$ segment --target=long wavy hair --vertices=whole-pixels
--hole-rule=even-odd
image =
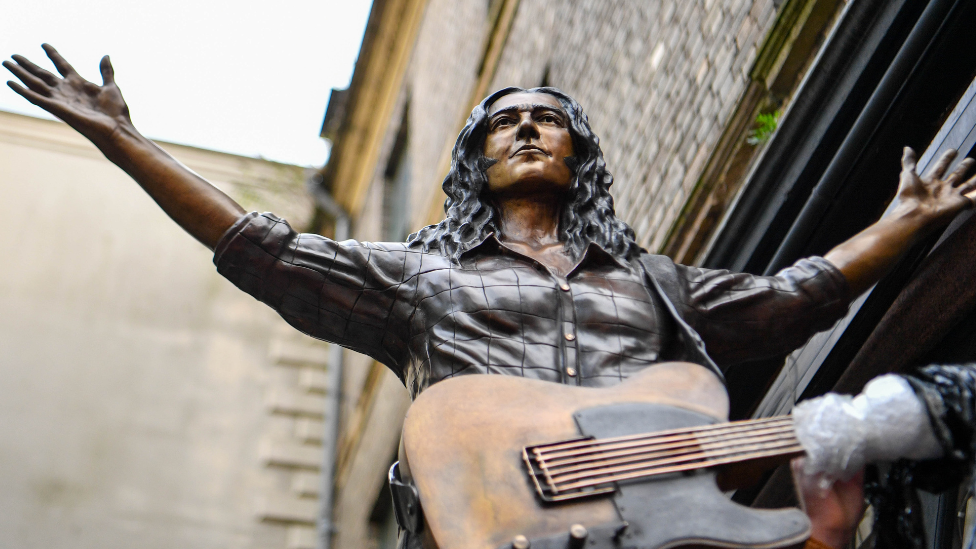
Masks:
[[[575,100],[556,88],[542,87],[528,89],[509,87],[492,93],[473,109],[453,148],[451,168],[442,185],[447,197],[445,204],[446,218],[438,224],[427,226],[407,238],[409,246],[432,252],[438,252],[457,261],[463,252],[492,232],[499,232],[499,213],[487,196],[488,182],[486,172],[493,162],[484,156],[484,145],[488,130],[488,108],[502,96],[521,92],[549,94],[558,100],[571,120],[568,128],[573,140],[574,156],[565,160],[574,176],[559,222],[558,237],[577,260],[591,241],[617,257],[631,258],[644,250],[636,243],[633,229],[615,216],[613,202],[609,189],[614,179],[607,169],[598,138],[590,128],[586,114]]]

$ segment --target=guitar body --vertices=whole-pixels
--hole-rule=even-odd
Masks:
[[[675,547],[782,548],[802,545],[809,535],[809,522],[800,510],[757,510],[733,503],[718,489],[712,469],[677,473],[642,481],[617,483],[615,493],[564,502],[546,503],[537,494],[523,458],[523,447],[589,436],[600,438],[727,421],[728,401],[723,384],[705,368],[687,363],[659,364],[611,388],[585,388],[499,375],[468,375],[437,383],[421,394],[408,411],[403,428],[401,465],[404,476],[413,480],[419,492],[425,520],[424,544],[442,549],[494,549],[511,547],[516,536],[524,536],[534,549],[582,547],[571,543],[569,527],[580,524],[587,529],[586,548],[654,549]]]

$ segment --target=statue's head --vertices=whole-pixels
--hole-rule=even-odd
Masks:
[[[629,226],[615,217],[612,198],[608,192],[614,178],[607,170],[598,138],[590,128],[587,117],[578,103],[560,90],[550,87],[527,89],[511,87],[494,92],[474,108],[453,149],[451,168],[443,183],[443,189],[447,195],[445,206],[446,218],[440,223],[426,227],[408,237],[409,245],[428,251],[436,251],[456,259],[471,245],[480,241],[489,233],[498,231],[499,214],[491,193],[500,191],[522,166],[513,164],[495,166],[496,162],[505,163],[507,155],[498,154],[490,142],[487,147],[494,160],[486,156],[486,139],[499,121],[499,110],[525,110],[534,106],[544,110],[550,104],[562,119],[561,126],[569,135],[571,146],[554,133],[553,146],[572,155],[564,158],[557,154],[534,163],[532,168],[560,186],[562,207],[558,233],[574,257],[580,256],[590,242],[596,243],[612,254],[626,259],[641,251]],[[498,101],[513,94],[520,95],[517,101]],[[497,103],[505,105],[500,109],[492,107]]]

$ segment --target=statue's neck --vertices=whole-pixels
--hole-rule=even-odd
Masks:
[[[498,238],[505,245],[520,253],[535,259],[559,275],[566,276],[573,267],[571,255],[560,240],[558,235],[559,223],[564,202],[558,197],[550,195],[535,195],[496,199],[495,202],[500,218]]]
[[[516,242],[534,247],[549,246],[559,242],[558,234],[559,222],[562,206],[562,201],[552,195],[538,195],[496,199],[495,203],[500,217],[499,230],[499,238],[506,242]]]

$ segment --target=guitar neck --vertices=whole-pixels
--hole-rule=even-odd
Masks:
[[[606,493],[613,490],[613,482],[643,479],[660,475],[756,460],[799,455],[803,450],[794,434],[792,416],[782,416],[627,436],[599,439],[577,439],[524,448],[523,457],[534,479],[537,490],[544,500],[557,501]]]

